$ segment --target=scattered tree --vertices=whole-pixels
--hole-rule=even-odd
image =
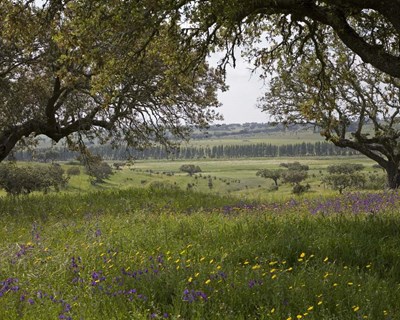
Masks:
[[[308,173],[306,171],[300,170],[289,170],[282,172],[282,181],[285,183],[289,183],[294,185],[299,184],[303,181],[308,177]]]
[[[212,178],[209,178],[208,182],[208,186],[210,190],[212,190],[214,185],[213,184]]]
[[[356,172],[361,171],[364,169],[364,165],[360,164],[346,163],[341,163],[343,164],[332,165],[328,166],[327,169],[328,173],[331,174],[352,174]]]
[[[344,163],[342,164],[332,165],[327,167],[328,175],[323,178],[323,182],[331,186],[333,190],[338,190],[340,194],[347,188],[353,187],[358,188],[364,187],[366,180],[365,176],[358,172],[364,170],[364,166],[361,164]]]
[[[186,164],[188,165],[183,165],[180,167],[180,171],[185,172],[189,174],[189,176],[191,176],[196,173],[202,172],[201,168],[198,166],[191,164]]]
[[[256,175],[262,177],[262,178],[271,179],[274,181],[276,187],[278,187],[278,181],[281,177],[283,172],[282,170],[262,169],[256,172]]]
[[[280,166],[283,167],[284,167],[290,170],[303,171],[308,171],[310,166],[301,164],[300,163],[296,161],[297,162],[287,163],[281,163]]]
[[[305,185],[305,186],[301,184],[296,184],[293,186],[292,193],[296,195],[300,195],[304,193],[310,189],[310,185],[308,184]]]
[[[323,182],[327,184],[328,185],[330,185],[333,190],[338,190],[341,195],[345,189],[348,188],[352,187],[361,188],[363,187],[366,181],[365,176],[359,173],[345,174],[334,173],[328,175],[323,178]]]

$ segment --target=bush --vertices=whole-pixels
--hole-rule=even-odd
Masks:
[[[309,190],[310,189],[310,185],[308,183],[306,186],[299,184],[295,184],[293,187],[292,192],[293,194],[300,195]]]
[[[297,162],[287,163],[281,163],[280,166],[283,167],[284,167],[290,170],[299,171],[307,171],[309,170],[309,166],[307,165],[303,165],[296,161]]]
[[[88,174],[94,178],[96,179],[92,182],[95,184],[96,183],[103,183],[105,179],[108,179],[113,173],[111,166],[108,163],[104,162],[95,162],[97,163],[92,163],[87,166],[87,170]]]
[[[355,172],[361,171],[364,169],[364,165],[360,164],[344,163],[343,164],[333,165],[327,167],[327,170],[329,174],[352,174]]]
[[[302,170],[289,170],[282,173],[282,181],[285,183],[298,184],[307,178],[308,175],[306,171]]]
[[[55,164],[48,166],[35,166],[19,167],[14,164],[0,165],[0,187],[4,189],[9,194],[13,195],[28,194],[34,191],[39,191],[48,192],[51,187],[58,191],[66,186],[68,182],[68,178],[64,177],[64,171],[60,165]]]
[[[67,175],[70,176],[76,175],[80,175],[80,168],[76,166],[72,167],[67,169]]]

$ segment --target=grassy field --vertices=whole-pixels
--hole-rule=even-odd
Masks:
[[[149,188],[99,191],[95,193],[38,195],[19,198],[7,197],[0,199],[0,319],[271,319],[400,319],[400,278],[399,195],[395,193],[371,194],[356,194],[338,198],[298,199],[273,203],[244,202],[235,197],[184,191],[172,188],[153,187]]]
[[[232,195],[243,199],[263,201],[273,201],[292,197],[292,186],[285,184],[280,186],[279,191],[268,191],[273,184],[272,180],[266,179],[256,176],[256,172],[260,169],[277,169],[281,163],[298,161],[309,166],[310,170],[306,181],[311,187],[310,191],[302,197],[311,197],[322,194],[326,196],[338,193],[321,184],[321,179],[326,173],[327,166],[342,163],[357,163],[365,165],[363,172],[367,176],[372,173],[383,175],[381,171],[372,168],[373,162],[368,159],[360,157],[326,158],[279,158],[228,160],[150,161],[138,161],[115,172],[113,176],[103,184],[92,186],[87,175],[81,170],[82,174],[78,176],[72,176],[68,188],[63,192],[72,193],[79,193],[114,188],[138,188],[147,187],[158,183],[173,185],[185,190],[191,185],[192,190],[220,195]],[[200,166],[202,172],[191,177],[186,173],[180,172],[179,167],[184,164],[194,164]],[[212,183],[212,188],[208,187],[210,179]]]
[[[81,167],[81,175],[71,176],[67,189],[45,195],[35,193],[22,197],[0,196],[0,319],[286,319],[400,319],[400,281],[400,196],[397,192],[369,191],[347,193],[341,196],[320,183],[328,165],[348,162],[364,164],[364,175],[380,174],[366,158],[328,158],[274,159],[171,161],[142,161],[129,164],[118,170],[104,184],[92,185]],[[301,196],[292,195],[290,185],[281,185],[278,191],[267,191],[273,182],[256,176],[257,169],[279,168],[280,163],[295,161],[310,165],[308,182],[312,190]],[[201,166],[202,172],[192,176],[179,171],[180,165],[189,163]],[[66,169],[71,165],[61,164]]]
[[[232,195],[243,199],[263,201],[272,201],[282,199],[287,199],[293,196],[292,191],[292,186],[288,184],[281,184],[278,191],[269,191],[274,181],[256,176],[256,172],[260,169],[279,169],[281,163],[288,163],[296,161],[309,166],[308,179],[304,182],[309,184],[312,188],[302,197],[312,197],[320,194],[327,196],[338,193],[330,189],[321,182],[323,176],[327,174],[326,169],[329,165],[344,163],[356,163],[364,165],[363,174],[367,177],[371,174],[383,176],[383,171],[371,168],[374,162],[364,157],[337,157],[333,158],[325,157],[320,158],[312,157],[302,158],[275,158],[253,159],[217,160],[204,159],[200,160],[137,161],[125,166],[120,170],[116,170],[112,176],[102,184],[92,185],[89,176],[85,174],[84,168],[80,166],[81,174],[77,176],[71,176],[68,186],[62,193],[85,193],[89,191],[96,191],[117,188],[116,189],[149,187],[154,184],[166,184],[175,186],[184,190],[188,189],[189,184],[194,191],[223,195]],[[180,171],[179,168],[184,164],[194,164],[200,167],[203,171],[191,177],[186,173]],[[64,163],[62,167],[66,170],[72,166]],[[18,165],[37,165],[29,163],[21,163]],[[6,195],[4,191],[0,190],[0,195]],[[212,188],[208,185],[211,179]]]

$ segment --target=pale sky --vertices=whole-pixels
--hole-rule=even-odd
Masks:
[[[227,83],[229,86],[229,90],[219,94],[219,99],[223,105],[217,110],[224,116],[224,120],[220,123],[240,123],[253,122],[264,123],[268,121],[267,115],[256,108],[257,99],[261,97],[265,91],[265,86],[264,82],[260,80],[258,74],[251,74],[251,65],[247,63],[238,54],[236,62],[236,69],[230,68],[227,69]],[[218,59],[212,57],[209,62],[211,67],[216,67]]]

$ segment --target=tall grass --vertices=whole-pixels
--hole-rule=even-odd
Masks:
[[[397,205],[372,213],[310,213],[309,204],[299,201],[269,205],[244,203],[230,197],[221,197],[175,189],[152,188],[99,192],[83,195],[35,196],[14,199],[6,197],[0,200],[0,319],[282,319],[400,319],[400,218]]]

